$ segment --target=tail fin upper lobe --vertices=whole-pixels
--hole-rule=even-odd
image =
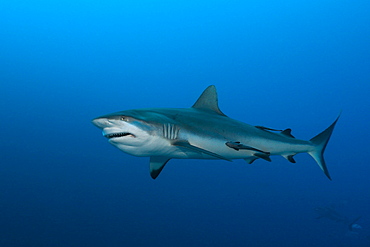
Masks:
[[[311,139],[310,141],[315,145],[315,149],[312,151],[308,152],[314,159],[320,167],[324,172],[327,177],[331,180],[323,155],[324,152],[335,126],[340,116],[337,117],[337,118],[329,127],[319,134]]]

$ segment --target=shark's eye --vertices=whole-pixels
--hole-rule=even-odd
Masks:
[[[121,116],[120,119],[122,121],[128,121],[128,120],[125,116]]]

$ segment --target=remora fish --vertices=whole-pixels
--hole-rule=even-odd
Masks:
[[[221,159],[229,161],[233,159],[243,159],[250,164],[259,158],[270,161],[270,155],[281,155],[291,162],[295,163],[293,156],[299,153],[307,153],[312,156],[327,177],[331,180],[330,176],[323,157],[324,152],[338,118],[324,131],[308,141],[296,139],[292,136],[290,128],[282,131],[260,126],[253,126],[227,117],[218,107],[218,99],[215,86],[210,85],[202,94],[191,108],[154,108],[127,110],[101,116],[92,120],[93,124],[103,130],[103,134],[111,144],[124,152],[136,156],[143,156],[150,157],[150,173],[153,180],[157,177],[170,159]]]

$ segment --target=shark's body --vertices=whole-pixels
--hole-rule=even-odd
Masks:
[[[330,206],[328,207],[319,207],[315,208],[315,210],[318,214],[317,219],[326,218],[337,222],[341,222],[349,225],[350,221],[346,216],[344,216],[335,210],[334,206]]]
[[[329,179],[330,177],[323,158],[323,153],[337,120],[331,126],[309,141],[301,140],[292,137],[290,129],[281,131],[259,126],[254,126],[229,118],[219,110],[216,90],[214,86],[209,86],[191,108],[155,108],[128,110],[105,115],[93,120],[93,124],[102,129],[104,136],[108,138],[110,143],[126,153],[137,156],[150,156],[150,171],[152,178],[156,178],[170,159],[222,159],[230,161],[234,159],[245,159],[249,164],[259,158],[271,161],[270,155],[281,155],[294,164],[293,156],[298,153],[308,153],[313,157]]]
[[[334,205],[330,205],[332,206],[324,207],[319,207],[315,208],[315,210],[318,214],[317,219],[325,218],[329,219],[333,221],[339,222],[344,224],[347,225],[349,230],[352,231],[357,228],[360,227],[362,227],[355,223],[361,218],[361,216],[356,218],[353,220],[351,220],[347,217],[341,214],[337,211],[335,209]]]

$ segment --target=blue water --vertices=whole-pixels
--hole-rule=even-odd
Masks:
[[[370,170],[369,161],[370,81],[370,1],[208,1],[111,1],[68,0],[64,1],[5,1],[0,1],[0,107],[1,111],[0,168],[0,246],[90,246],[320,246],[370,246]],[[221,110],[228,116],[250,124],[282,129],[291,127],[296,138],[308,140],[329,126],[342,110],[341,117],[325,152],[326,163],[334,181],[329,181],[309,155],[301,154],[295,157],[297,164],[292,164],[283,158],[274,156],[271,164],[261,159],[249,166],[242,159],[232,162],[209,160],[171,160],[156,181],[150,178],[147,158],[134,157],[120,151],[108,143],[99,130],[90,123],[91,119],[100,115],[127,109],[151,107],[190,107],[204,89],[211,84],[217,85]],[[348,234],[347,226],[328,219],[316,219],[314,208],[335,205],[336,209],[349,218],[362,217],[358,223],[364,228],[357,234]]]

